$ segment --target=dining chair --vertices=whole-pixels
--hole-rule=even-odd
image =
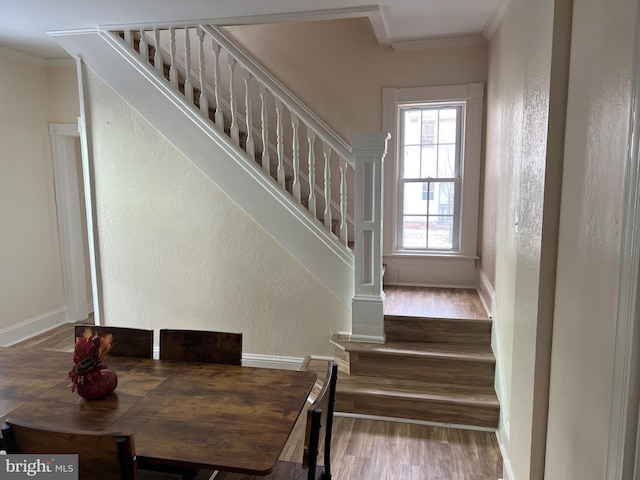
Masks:
[[[216,475],[215,480],[331,480],[330,455],[336,385],[337,383],[338,367],[335,362],[328,362],[326,377],[321,390],[312,404],[307,410],[306,429],[302,463],[283,461],[277,461],[271,473],[266,476],[255,476],[221,471]],[[323,465],[318,465],[318,456],[321,437],[324,439],[324,460]]]
[[[153,358],[153,330],[123,327],[109,326],[75,325],[75,337],[82,337],[87,328],[100,335],[112,334],[113,338],[112,345],[109,355],[114,356],[122,356],[142,358]]]
[[[164,360],[170,360],[237,365],[241,365],[242,355],[242,334],[212,331],[165,329],[160,329],[160,350],[159,359]]]
[[[45,455],[78,454],[78,475],[80,480],[138,480],[138,474],[135,453],[133,434],[77,431],[59,431],[15,420],[7,419],[1,430],[5,445],[7,454],[41,454]]]

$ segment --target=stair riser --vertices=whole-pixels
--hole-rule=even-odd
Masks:
[[[472,320],[411,317],[385,316],[385,333],[387,342],[413,342],[487,345],[491,345],[491,320]]]
[[[499,410],[495,408],[454,404],[403,398],[394,398],[386,396],[377,396],[369,394],[363,395],[347,392],[337,392],[335,408],[337,412],[400,418],[422,421],[491,428],[498,428]]]
[[[361,352],[357,354],[351,352],[350,374],[363,376],[413,380],[420,381],[464,385],[493,386],[494,382],[495,364],[489,362],[467,361],[428,357],[414,357],[387,355],[369,355]]]

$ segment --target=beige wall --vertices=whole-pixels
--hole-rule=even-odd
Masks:
[[[487,124],[481,266],[496,292],[497,353],[500,360],[500,387],[502,418],[500,434],[514,478],[543,479],[546,429],[546,407],[553,308],[560,183],[563,143],[564,107],[566,103],[567,61],[552,63],[556,56],[564,54],[568,44],[569,2],[548,0],[535,3],[513,0],[489,45],[489,66]]]
[[[625,163],[630,101],[631,70],[633,66],[637,0],[588,0],[574,3],[574,13],[570,83],[564,168],[555,311],[546,470],[546,479],[599,480],[605,478],[609,433],[615,333],[620,265],[621,221],[623,217],[623,176]]]
[[[78,115],[76,82],[65,80],[76,70],[65,68],[55,69],[0,56],[0,143],[2,150],[0,157],[0,224],[2,228],[0,239],[0,330],[30,320],[49,315],[65,306],[61,269],[60,254],[48,125],[49,121],[75,121]]]
[[[311,354],[332,354],[329,339],[332,333],[349,329],[349,311],[272,238],[97,76],[91,73],[88,86],[90,110],[89,116],[97,209],[98,243],[101,271],[103,320],[105,324],[147,328],[189,328],[243,332],[245,353],[299,357]]]
[[[382,87],[410,87],[463,84],[486,81],[487,69],[487,46],[399,52],[379,46],[367,19],[348,19],[344,20],[227,27],[234,38],[350,144],[350,133],[380,131],[382,127]]]

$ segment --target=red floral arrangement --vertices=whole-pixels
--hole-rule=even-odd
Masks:
[[[76,337],[74,356],[74,366],[69,373],[72,392],[78,391],[78,394],[86,399],[102,398],[115,390],[117,383],[117,377],[114,371],[110,369],[102,363],[111,348],[112,335],[101,336],[93,333],[91,328],[86,328],[83,337]]]

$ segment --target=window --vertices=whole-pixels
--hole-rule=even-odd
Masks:
[[[398,186],[399,198],[397,203],[398,213],[398,247],[404,249],[433,250],[454,250],[458,247],[459,232],[460,164],[462,121],[464,110],[464,103],[445,104],[404,105],[399,107],[400,134],[398,141],[399,145]]]
[[[425,281],[418,277],[432,264],[415,262],[421,258],[458,259],[470,279],[474,275],[477,256],[477,241],[484,84],[467,84],[462,85],[408,88],[383,88],[383,129],[391,133],[384,164],[383,254],[385,263],[397,282],[418,283]],[[437,268],[446,269],[441,262]]]

